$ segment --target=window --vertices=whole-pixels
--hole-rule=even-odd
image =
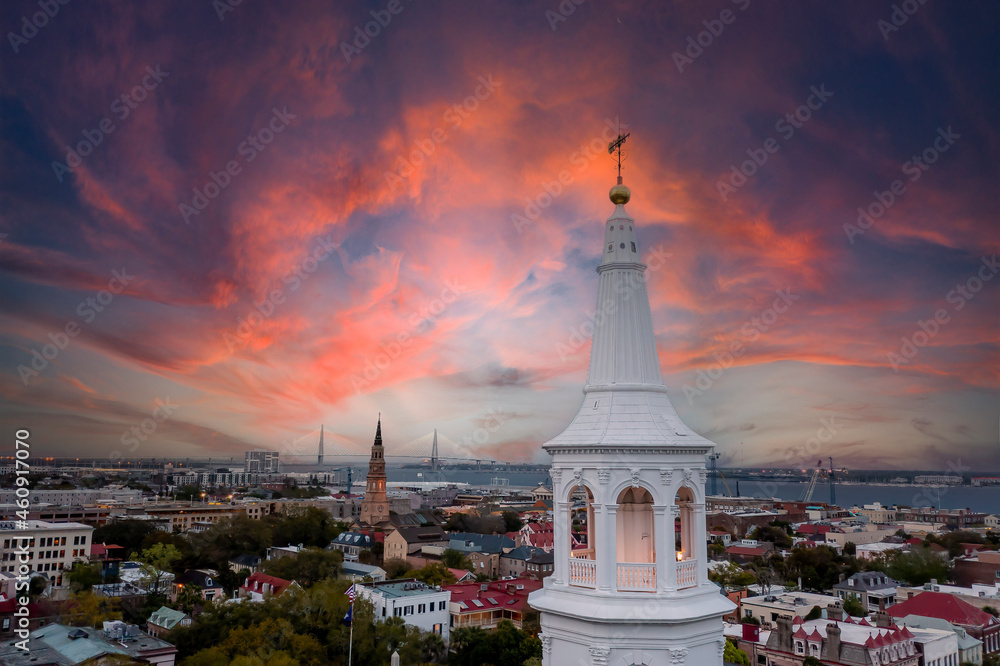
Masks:
[[[439,601],[439,610],[445,610],[446,604],[446,602],[445,601],[441,601],[440,603]]]
[[[417,613],[424,613],[426,609],[426,605],[424,604],[419,604]]]
[[[631,242],[631,251],[633,252],[637,252],[637,250],[635,242]]]
[[[804,648],[802,640],[795,640],[795,653],[798,655],[804,655]]]

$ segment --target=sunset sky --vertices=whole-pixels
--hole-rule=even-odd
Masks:
[[[723,465],[771,466],[828,456],[849,468],[1000,469],[1000,196],[1000,5],[994,2],[644,2],[280,2],[69,2],[48,18],[32,0],[8,0],[0,10],[0,417],[7,449],[19,428],[30,429],[34,455],[237,456],[252,446],[311,453],[324,423],[327,452],[365,452],[381,411],[387,454],[429,452],[431,431],[439,428],[444,453],[545,462],[540,446],[566,426],[579,405],[588,362],[603,230],[616,171],[606,147],[620,123],[630,133],[623,173],[644,257],[662,370],[676,409],[692,428],[719,444]]]

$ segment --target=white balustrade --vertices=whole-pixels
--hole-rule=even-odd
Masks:
[[[656,591],[656,563],[626,563],[618,562],[617,567],[617,586],[619,590],[630,591]]]
[[[593,588],[597,588],[597,562],[594,560],[571,557],[569,560],[569,581],[571,585],[582,587]]]
[[[676,563],[677,583],[678,590],[679,589],[697,586],[697,560],[693,559],[687,559]]]

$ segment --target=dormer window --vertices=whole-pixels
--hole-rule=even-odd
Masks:
[[[795,653],[798,655],[804,655],[804,643],[800,640],[795,640]]]

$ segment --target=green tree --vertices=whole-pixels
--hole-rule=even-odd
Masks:
[[[853,597],[849,597],[844,601],[843,610],[853,617],[863,617],[867,614],[860,601]]]
[[[205,602],[202,596],[202,587],[192,584],[182,585],[178,591],[175,604],[178,609],[190,614],[194,611],[196,606],[202,606]]]
[[[387,579],[394,579],[404,577],[407,572],[410,571],[410,567],[406,560],[394,558],[385,561],[382,566],[382,567],[386,572]]]
[[[442,555],[442,562],[446,567],[458,569],[465,569],[472,571],[472,566],[465,554],[458,550],[449,548],[444,551]]]
[[[263,561],[262,566],[264,573],[288,580],[296,580],[300,585],[309,586],[321,580],[339,575],[340,567],[343,560],[343,553],[339,551],[329,551],[319,548],[311,547],[301,550],[296,554]]]
[[[504,523],[503,531],[506,532],[515,532],[519,530],[523,527],[523,522],[516,511],[508,510],[502,512],[501,517],[502,516]]]
[[[127,518],[110,520],[104,525],[95,528],[92,538],[92,543],[114,544],[122,547],[126,553],[140,550],[144,547],[143,543],[146,537],[158,531],[155,525],[149,521]]]
[[[73,594],[69,602],[64,608],[63,621],[72,626],[84,626],[93,628],[99,626],[102,622],[122,619],[118,600],[96,595],[89,591],[84,591]]]
[[[709,579],[726,589],[738,587],[743,587],[753,584],[756,578],[753,572],[745,570],[734,562],[728,562],[724,565],[715,567],[709,572]]]
[[[429,585],[446,585],[456,582],[456,576],[443,563],[434,562],[426,564],[422,569],[408,571],[404,577],[413,578]]]
[[[175,546],[171,544],[157,543],[139,553],[133,552],[130,559],[140,563],[141,578],[143,585],[152,590],[158,592],[166,573],[170,573],[174,565],[180,558],[180,553]]]
[[[728,663],[737,664],[745,666],[749,666],[749,659],[747,655],[744,651],[738,649],[736,645],[732,640],[727,638],[724,651],[724,661]]]
[[[813,656],[806,656],[802,662],[803,666],[822,666],[822,662],[817,658]]]
[[[887,572],[889,576],[896,580],[903,581],[912,586],[920,586],[934,579],[941,581],[949,580],[950,572],[947,560],[935,553],[928,547],[920,547],[906,552],[900,551],[889,551]]]
[[[72,569],[65,574],[71,584],[71,588],[75,591],[89,591],[95,584],[100,584],[102,579],[100,564],[90,564],[80,561],[76,561],[73,565]]]
[[[857,551],[856,544],[849,541],[844,544],[843,551],[844,555],[852,556],[856,556]]]
[[[822,609],[818,606],[813,606],[809,613],[805,616],[804,620],[809,621],[822,618]]]
[[[296,545],[325,547],[345,529],[344,525],[335,519],[326,511],[313,507],[296,507],[282,513],[268,515],[263,520],[270,524],[272,529],[272,544],[277,545]]]

